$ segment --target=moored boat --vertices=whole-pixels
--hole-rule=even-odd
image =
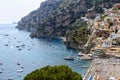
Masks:
[[[74,60],[74,59],[71,55],[69,55],[63,58],[66,60]]]
[[[80,52],[76,55],[79,56],[83,56],[86,55]]]
[[[89,66],[81,66],[81,68],[89,68]]]

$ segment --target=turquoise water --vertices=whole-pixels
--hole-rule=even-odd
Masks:
[[[8,80],[9,76],[11,78],[13,78],[13,80],[23,80],[23,77],[30,72],[38,68],[40,68],[49,65],[67,65],[72,68],[72,70],[77,72],[83,75],[84,75],[87,69],[81,68],[81,66],[89,66],[91,62],[91,61],[78,60],[76,59],[74,61],[70,61],[64,60],[64,57],[71,55],[75,58],[77,53],[79,53],[73,50],[69,49],[68,50],[61,40],[57,39],[52,39],[54,40],[48,39],[31,39],[29,36],[30,33],[25,31],[20,31],[14,28],[15,25],[5,24],[7,25],[0,25],[0,63],[2,63],[2,65],[0,65],[0,71],[2,71],[2,73],[0,73],[0,80]],[[23,70],[23,72],[18,72],[18,70]],[[20,68],[23,66],[25,68]],[[17,50],[20,49],[22,50]],[[20,65],[17,64],[19,63]]]

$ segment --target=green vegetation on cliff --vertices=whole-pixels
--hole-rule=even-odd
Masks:
[[[32,72],[25,77],[24,80],[82,80],[82,76],[81,75],[77,73],[72,71],[68,66],[60,65],[62,66],[52,66],[54,67],[50,66],[47,66],[40,69],[38,69]]]
[[[85,43],[86,43],[88,39],[90,34],[91,34],[91,32],[87,27],[87,25],[84,21],[84,23],[78,20],[78,22],[77,20],[74,24],[75,27],[75,25],[79,26],[79,28],[70,32],[71,33],[67,34],[67,41],[64,43],[70,48],[71,48],[79,50],[83,48]]]

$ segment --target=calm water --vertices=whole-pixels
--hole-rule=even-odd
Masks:
[[[4,64],[0,65],[0,71],[2,71],[2,73],[0,73],[0,80],[8,80],[8,77],[12,77],[13,79],[14,80],[23,80],[23,77],[28,73],[38,68],[45,67],[43,66],[50,65],[66,65],[70,66],[73,70],[84,75],[87,69],[81,68],[81,66],[89,66],[91,62],[92,61],[77,60],[77,59],[73,61],[69,61],[65,60],[64,59],[65,56],[72,55],[76,58],[76,54],[79,53],[72,50],[66,48],[66,47],[61,40],[55,39],[57,40],[45,39],[31,39],[29,36],[30,33],[25,31],[20,31],[14,28],[15,25],[0,25],[0,64],[1,62]],[[21,73],[17,72],[17,70],[24,70]],[[17,63],[20,63],[20,65],[17,65]],[[21,66],[24,66],[24,68],[21,68]],[[17,50],[20,49],[22,50]],[[7,35],[8,34],[10,35]]]

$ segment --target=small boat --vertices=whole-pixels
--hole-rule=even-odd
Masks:
[[[81,68],[89,68],[89,66],[81,66]]]
[[[63,59],[68,60],[74,60],[74,58],[70,55],[67,56]]]
[[[0,73],[3,73],[2,69],[1,71],[0,69]]]
[[[21,76],[21,74],[18,74],[18,76]]]
[[[22,72],[24,71],[22,70],[17,70],[17,72],[21,73]]]
[[[0,62],[0,66],[1,65],[4,63]]]
[[[88,56],[92,57],[93,55],[92,54],[88,54]]]
[[[97,64],[101,64],[103,62],[97,62]]]
[[[27,49],[30,51],[32,49]]]
[[[79,59],[84,60],[92,60],[92,57],[82,57]]]
[[[17,63],[17,65],[20,65],[20,63]]]
[[[5,44],[5,46],[8,46],[8,44]]]
[[[22,44],[21,47],[24,47],[25,45],[26,44]]]
[[[5,35],[3,36],[10,36],[7,34]]]
[[[21,66],[21,68],[24,68],[24,66]]]
[[[80,52],[76,55],[79,56],[83,56],[86,55]]]
[[[4,67],[1,67],[2,70],[4,70]]]
[[[16,48],[19,48],[21,46],[16,46]]]
[[[18,49],[20,51],[23,49]]]
[[[12,77],[8,77],[8,80],[13,80],[13,78]]]

